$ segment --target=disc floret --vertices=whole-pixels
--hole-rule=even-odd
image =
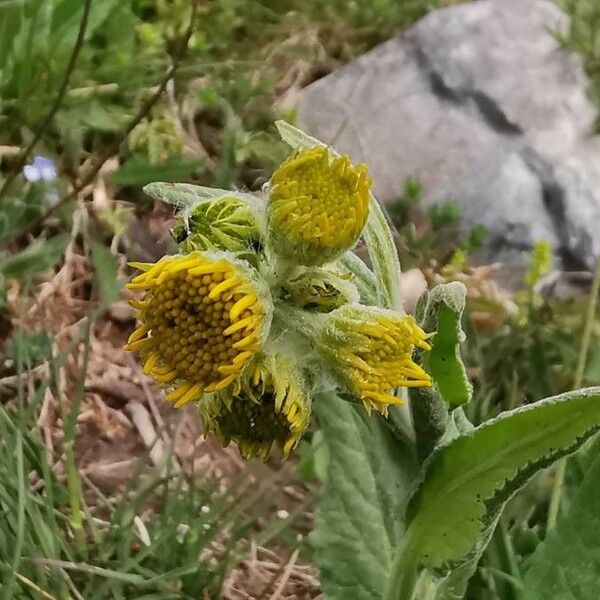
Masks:
[[[272,176],[267,209],[267,219],[270,238],[277,253],[286,258],[293,258],[298,264],[317,265],[329,262],[354,245],[365,226],[369,209],[371,183],[365,165],[352,166],[347,155],[331,159],[329,151],[323,147],[317,147],[297,153],[280,166]]]
[[[380,308],[348,305],[332,312],[322,330],[320,338],[322,352],[326,355],[334,371],[347,388],[362,400],[365,407],[369,412],[374,409],[386,415],[388,405],[404,403],[392,393],[397,387],[427,387],[431,385],[431,378],[412,358],[414,347],[430,350],[426,334],[419,328],[413,317]]]
[[[140,324],[130,337],[126,349],[140,352],[144,363],[144,372],[160,383],[171,388],[166,398],[178,407],[201,397],[203,393],[219,392],[234,382],[248,362],[261,347],[267,332],[272,311],[269,293],[259,282],[249,266],[225,253],[213,253],[192,252],[186,255],[166,256],[156,263],[133,263],[143,271],[127,287],[144,291],[143,299],[132,301]]]

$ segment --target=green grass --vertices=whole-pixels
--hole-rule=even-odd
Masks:
[[[272,164],[281,156],[272,150],[273,138],[268,134],[274,117],[273,102],[285,86],[302,86],[411,24],[431,6],[430,0],[407,0],[400,6],[391,0],[375,0],[368,2],[277,0],[243,1],[219,0],[198,5],[197,25],[175,81],[172,97],[174,104],[185,103],[185,117],[195,124],[188,133],[197,138],[195,149],[203,163],[189,166],[182,174],[224,187],[233,183],[252,184],[245,169]],[[57,159],[63,172],[76,172],[88,153],[102,153],[112,145],[125,161],[133,157],[150,172],[154,164],[179,156],[183,146],[172,104],[161,101],[126,144],[119,144],[121,131],[173,61],[190,15],[190,1],[138,0],[95,0],[92,5],[87,32],[61,108],[37,147]],[[79,0],[18,0],[0,3],[0,122],[2,126],[1,143],[22,145],[33,134],[60,86],[79,26],[83,3]],[[138,179],[129,177],[129,184],[138,186]]]
[[[275,518],[265,493],[275,485],[283,485],[290,474],[285,470],[257,485],[251,468],[225,487],[216,481],[169,470],[170,459],[162,466],[154,467],[149,459],[149,451],[140,457],[133,477],[127,482],[125,491],[117,497],[107,497],[84,476],[80,475],[76,466],[73,445],[86,359],[77,391],[70,407],[59,391],[59,372],[68,357],[66,353],[50,361],[51,378],[34,386],[27,376],[28,344],[21,339],[15,356],[18,374],[23,376],[13,405],[0,406],[0,598],[77,598],[94,599],[117,598],[218,598],[225,578],[231,568],[245,557],[250,536],[259,544],[266,544],[284,531],[294,517],[282,521]],[[49,390],[63,405],[64,435],[62,455],[51,456],[37,425],[42,398]],[[79,339],[84,342],[85,356],[89,354],[89,329],[85,326]],[[263,527],[256,528],[260,518]]]
[[[565,48],[578,54],[582,57],[584,67],[589,79],[589,93],[596,106],[600,107],[600,4],[594,0],[556,0],[569,16],[571,20],[569,29],[563,33],[557,34],[557,38]],[[600,131],[600,120],[596,126]]]

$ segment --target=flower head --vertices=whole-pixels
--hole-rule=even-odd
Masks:
[[[180,214],[172,231],[172,235],[184,252],[199,250],[219,249],[234,252],[248,251],[260,238],[257,222],[251,206],[243,199],[234,195],[227,195],[222,197],[201,202],[194,207],[191,211]]]
[[[206,432],[212,433],[224,444],[234,441],[238,446],[241,455],[245,458],[257,457],[265,459],[274,445],[278,446],[286,458],[298,443],[309,422],[310,416],[310,400],[304,388],[300,372],[289,360],[281,354],[260,357],[246,378],[239,381],[231,388],[210,398],[201,404],[201,413]]]
[[[334,259],[348,249],[356,242],[364,227],[368,216],[371,184],[365,165],[352,166],[347,156],[337,157],[331,163],[329,151],[321,146],[300,152],[285,162],[273,173],[267,211],[269,231],[273,245],[280,255],[294,259],[297,263],[307,265],[319,265]]]
[[[268,329],[272,312],[270,296],[249,266],[224,253],[212,253],[193,252],[186,255],[168,256],[153,264],[134,263],[143,273],[134,278],[128,288],[145,290],[143,299],[131,302],[141,323],[129,338],[126,349],[140,352],[144,361],[144,371],[160,383],[172,387],[166,398],[178,407],[198,398],[203,394],[220,391],[235,381],[245,366],[261,347]]]
[[[403,401],[391,393],[396,387],[425,387],[431,385],[431,377],[411,359],[414,347],[430,350],[430,346],[426,341],[427,336],[418,326],[413,317],[398,314],[392,311],[373,307],[353,306],[348,305],[330,313],[326,326],[322,329],[321,346],[335,372],[346,386],[362,400],[367,410],[375,409],[385,415],[388,404],[399,404]]]

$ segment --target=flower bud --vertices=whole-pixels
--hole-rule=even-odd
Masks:
[[[296,263],[310,266],[323,264],[336,258],[355,244],[365,225],[369,210],[371,182],[365,165],[352,166],[347,155],[331,160],[328,150],[322,146],[301,152],[284,162],[274,173],[271,179],[267,209],[267,219],[269,238],[273,248],[277,254]]]
[[[258,357],[256,361],[232,387],[203,401],[200,406],[205,431],[213,434],[225,445],[232,441],[237,443],[241,455],[245,458],[267,458],[273,446],[278,446],[285,458],[295,448],[309,423],[310,415],[310,400],[305,389],[302,376],[297,366],[288,358],[281,354],[270,354]]]
[[[432,349],[426,341],[427,336],[418,326],[412,316],[402,315],[386,309],[356,305],[348,305],[330,313],[320,333],[320,350],[327,359],[333,371],[346,388],[361,399],[367,411],[374,409],[386,415],[388,405],[403,403],[392,392],[399,387],[427,387],[431,385],[431,377],[411,359],[415,346],[424,350]]]
[[[257,245],[260,239],[260,234],[254,209],[243,199],[234,195],[210,199],[201,202],[189,211],[185,211],[178,216],[176,223],[171,232],[173,237],[185,254],[197,250],[224,250],[237,253],[247,251]]]

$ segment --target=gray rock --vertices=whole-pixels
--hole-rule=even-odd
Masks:
[[[540,238],[551,242],[560,265],[568,269],[590,269],[600,248],[600,142],[592,135],[596,112],[586,93],[587,82],[577,57],[561,49],[551,33],[568,27],[567,17],[549,0],[484,0],[435,11],[404,33],[305,89],[300,96],[298,109],[301,123],[308,132],[369,165],[378,198],[389,204],[400,196],[408,176],[421,180],[426,204],[453,199],[461,205],[466,225],[484,224],[489,233],[484,260],[502,260],[511,267],[523,267],[527,252]]]

